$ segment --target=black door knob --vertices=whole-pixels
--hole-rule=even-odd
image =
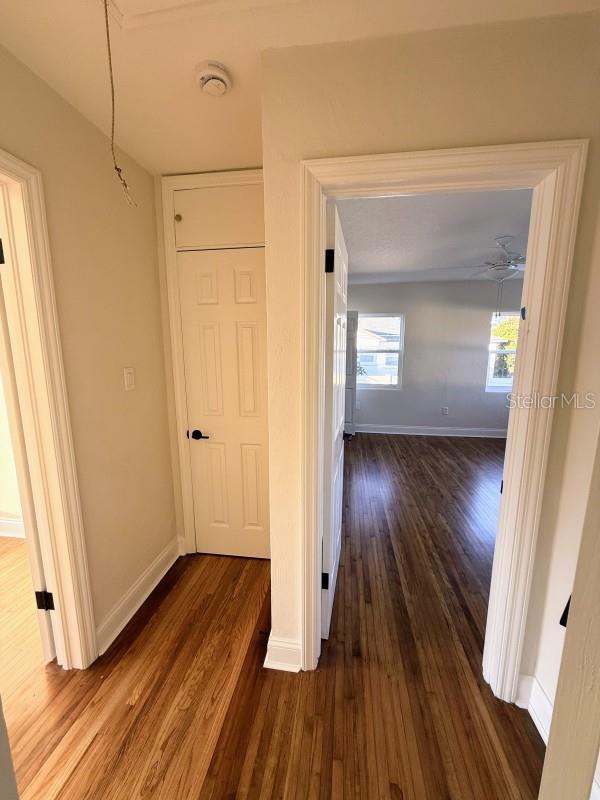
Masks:
[[[205,439],[209,439],[210,437],[206,435],[203,435],[201,431],[197,429],[193,429],[195,430],[192,430],[190,435],[190,431],[187,432],[187,438],[189,439],[191,434],[191,438],[195,440]]]

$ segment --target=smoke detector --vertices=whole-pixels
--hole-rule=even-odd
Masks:
[[[197,65],[195,70],[196,78],[199,87],[204,94],[213,97],[220,97],[226,94],[230,90],[232,83],[229,74],[223,64],[215,61],[207,61]]]

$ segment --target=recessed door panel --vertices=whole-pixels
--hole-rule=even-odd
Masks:
[[[244,444],[241,448],[243,497],[244,529],[255,529],[264,527],[264,510],[262,506],[262,495],[261,491],[262,479],[262,449],[260,445]]]
[[[207,464],[208,512],[208,525],[213,526],[228,526],[229,522],[228,503],[227,469],[226,460],[225,445],[221,443],[207,442],[205,446]]]
[[[205,415],[223,415],[223,395],[220,329],[218,323],[209,323],[205,324],[199,323],[199,334],[200,378],[202,393],[202,410]]]
[[[237,323],[237,342],[238,378],[240,409],[240,416],[258,416],[260,412],[260,375],[259,360],[261,356],[258,324],[253,322]]]

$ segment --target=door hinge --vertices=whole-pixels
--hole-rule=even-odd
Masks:
[[[503,492],[503,485],[504,483],[502,478],[501,483],[500,490],[500,494],[504,493]]]
[[[328,590],[329,586],[329,573],[322,572],[322,589],[327,590]]]
[[[566,628],[568,620],[570,608],[571,596],[570,596],[565,607],[560,619],[560,625]]]
[[[4,255],[2,239],[0,239],[0,265],[5,264],[5,259]]]
[[[334,273],[334,249],[325,249],[325,273]]]
[[[526,308],[524,305],[521,309],[520,313],[522,320],[525,320],[526,318]]]
[[[39,610],[49,611],[54,610],[55,606],[54,605],[53,594],[45,590],[41,591],[35,591],[36,605]]]

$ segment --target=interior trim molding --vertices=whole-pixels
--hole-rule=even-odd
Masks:
[[[553,712],[553,703],[548,696],[536,677],[527,675],[520,675],[516,705],[528,711],[544,743],[548,743]],[[599,759],[589,800],[600,800],[600,761]]]
[[[197,552],[195,536],[195,525],[190,450],[186,434],[188,427],[179,284],[176,259],[178,251],[187,248],[177,248],[175,232],[175,192],[203,188],[263,184],[262,169],[222,172],[168,176],[160,180],[161,193],[157,197],[157,205],[162,205],[162,245],[159,261],[161,298],[168,319],[169,337],[169,351],[165,360],[168,386],[172,386],[174,413],[170,413],[171,444],[178,470],[174,470],[179,491],[176,500],[180,554]]]
[[[100,656],[107,650],[158,584],[179,556],[179,549],[177,539],[173,539],[156,557],[141,574],[117,604],[113,607],[104,620],[98,627],[96,633]]]
[[[25,539],[25,531],[23,519],[19,517],[7,516],[0,516],[0,536],[14,538]]]
[[[520,396],[555,395],[577,226],[588,146],[588,140],[568,140],[310,160],[299,164],[301,192],[301,257],[304,283],[302,296],[304,345],[303,362],[303,510],[300,602],[303,669],[315,669],[320,654],[321,611],[320,582],[323,519],[324,369],[325,278],[322,267],[326,242],[326,200],[448,192],[534,188],[523,293],[526,320],[522,324],[513,393]],[[496,542],[483,661],[483,675],[497,697],[512,703],[516,697],[553,415],[553,409],[517,407],[510,413],[504,473],[504,484]]]
[[[301,646],[300,641],[284,638],[276,638],[271,635],[268,642],[267,649],[267,654],[264,663],[265,668],[297,673],[302,669]]]
[[[356,424],[356,432],[375,433],[401,435],[456,437],[503,438],[507,438],[507,429],[483,428],[438,427],[365,424],[364,424]]]
[[[94,616],[88,564],[56,304],[42,178],[40,170],[0,150],[0,216],[7,235],[5,245],[6,265],[2,268],[7,346],[2,347],[9,383],[11,425],[14,430],[15,456],[35,588],[53,592],[55,609],[41,628],[46,658],[55,651],[58,664],[66,668],[86,668],[97,656]]]

